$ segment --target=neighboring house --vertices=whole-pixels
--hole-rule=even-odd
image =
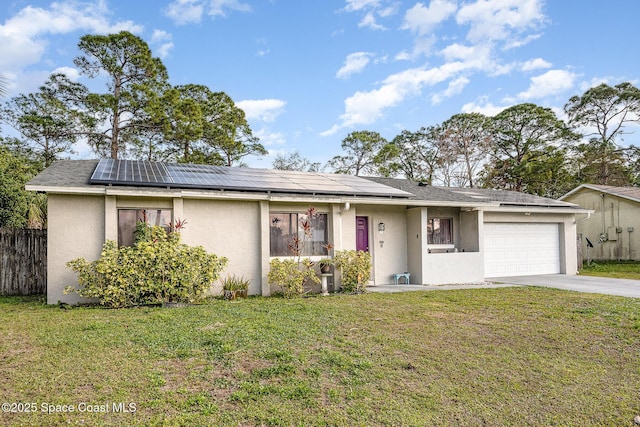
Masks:
[[[561,197],[561,200],[576,204],[585,209],[593,210],[593,214],[585,218],[578,218],[577,223],[577,232],[582,240],[584,259],[590,258],[597,260],[640,260],[640,187],[621,187],[587,184],[583,184]]]
[[[48,303],[77,302],[78,296],[63,294],[64,286],[76,284],[76,275],[66,267],[66,262],[79,257],[96,260],[106,239],[116,240],[122,245],[131,243],[136,221],[144,218],[152,224],[165,225],[179,219],[187,222],[181,233],[184,243],[203,246],[208,251],[229,258],[229,263],[223,275],[234,274],[251,279],[249,294],[271,295],[272,289],[266,279],[271,258],[289,256],[287,249],[292,237],[300,233],[299,221],[310,206],[318,209],[305,255],[318,259],[327,255],[323,243],[331,242],[336,250],[357,249],[369,251],[373,260],[372,285],[393,283],[393,274],[409,272],[413,284],[444,284],[482,282],[487,277],[555,273],[576,274],[577,262],[575,215],[586,211],[572,204],[514,192],[434,187],[402,179],[364,178],[346,175],[117,160],[66,160],[55,163],[30,181],[26,189],[48,193]]]

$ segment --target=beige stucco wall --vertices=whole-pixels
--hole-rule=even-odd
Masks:
[[[228,258],[228,263],[221,277],[229,275],[241,276],[251,280],[249,294],[262,294],[261,246],[260,203],[252,201],[224,201],[216,200],[184,199],[183,204],[183,218],[187,221],[185,229],[180,233],[184,243],[195,246],[203,246],[208,252]],[[217,294],[223,291],[218,281],[214,286],[213,293]]]
[[[591,259],[600,260],[640,260],[640,203],[607,194],[587,188],[583,189],[574,194],[569,196],[566,201],[577,204],[583,208],[594,210],[590,217],[582,214],[577,221],[577,233],[582,235],[583,259],[588,259],[586,237],[593,243],[594,247],[590,249]],[[634,231],[629,231],[630,226]]]
[[[407,210],[407,254],[408,270],[411,274],[411,282],[417,284],[423,284],[423,249],[427,244],[426,235],[423,231],[426,226],[426,208],[417,207],[419,208],[412,208]]]
[[[574,214],[556,214],[538,213],[529,211],[525,212],[512,212],[508,213],[502,212],[484,212],[484,222],[536,223],[555,223],[559,224],[560,262],[560,270],[562,274],[575,275],[577,272],[577,265],[576,220]]]
[[[47,288],[47,302],[54,305],[60,301],[73,304],[82,300],[75,294],[63,295],[64,287],[77,284],[77,276],[73,271],[66,267],[67,262],[81,257],[91,261],[99,258],[105,238],[105,226],[104,221],[105,199],[97,196],[59,195],[48,195]]]

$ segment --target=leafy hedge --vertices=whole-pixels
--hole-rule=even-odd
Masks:
[[[136,234],[137,238],[135,246],[118,248],[116,242],[108,241],[104,244],[100,259],[93,262],[80,258],[68,262],[67,266],[77,273],[79,288],[67,287],[65,293],[76,292],[82,297],[97,298],[102,305],[114,308],[165,302],[196,302],[202,299],[215,280],[220,277],[220,273],[226,265],[228,259],[212,254],[208,254],[202,246],[192,247],[180,242],[180,235],[177,231],[167,232],[164,228],[140,223]]]
[[[350,250],[345,250],[341,251],[336,251],[334,260],[336,267],[340,269],[342,273],[342,287],[345,292],[360,293],[365,291],[370,278],[370,274],[372,266],[371,256],[369,252]]]

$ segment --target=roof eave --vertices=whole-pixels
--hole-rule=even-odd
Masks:
[[[97,187],[93,188],[89,187],[77,187],[71,186],[67,187],[55,186],[40,185],[34,184],[25,184],[25,190],[43,193],[54,194],[71,194],[104,195],[106,192],[104,187]]]
[[[587,189],[601,193],[608,194],[608,195],[617,197],[635,202],[640,203],[640,199],[630,196],[623,194],[617,193],[597,186],[586,184],[581,184],[581,185],[572,190],[566,194],[559,198],[559,200],[563,200],[575,194],[584,189]]]

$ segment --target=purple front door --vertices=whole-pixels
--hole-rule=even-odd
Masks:
[[[368,220],[368,217],[360,216],[356,216],[356,249],[368,252],[369,250]]]

